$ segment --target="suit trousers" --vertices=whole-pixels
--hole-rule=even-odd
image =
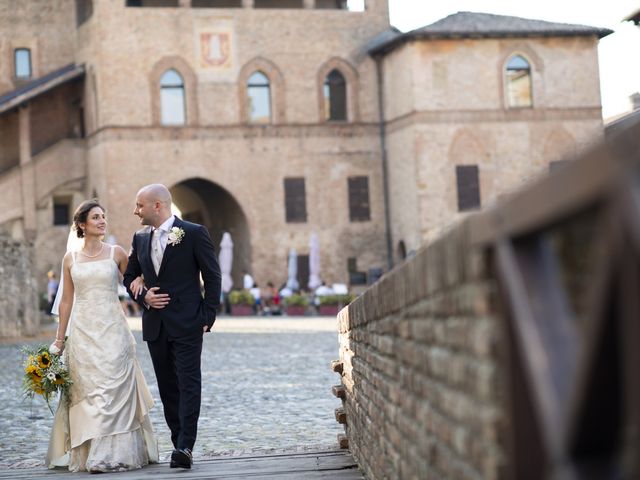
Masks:
[[[147,342],[157,380],[160,395],[163,406],[165,419],[171,432],[171,439],[174,447],[179,449],[188,448],[193,450],[197,433],[197,427],[201,402],[201,357],[203,338],[202,331],[193,335],[175,338],[169,335],[166,329],[162,324],[157,340]]]

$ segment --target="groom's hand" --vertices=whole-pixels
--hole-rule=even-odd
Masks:
[[[160,293],[156,295],[156,291],[159,290],[159,287],[151,287],[147,292],[144,298],[145,303],[151,308],[160,309],[164,308],[169,303],[170,299],[168,294]]]

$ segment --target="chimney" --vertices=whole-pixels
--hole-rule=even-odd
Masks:
[[[634,111],[640,109],[640,93],[636,92],[629,96],[630,102],[631,100],[632,110]]]

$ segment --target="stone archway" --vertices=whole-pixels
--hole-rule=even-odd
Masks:
[[[178,183],[170,188],[174,204],[182,213],[182,219],[205,225],[209,231],[217,251],[224,231],[229,232],[234,244],[232,274],[234,288],[241,288],[243,271],[251,271],[251,252],[250,233],[247,219],[239,203],[229,192],[217,184],[201,178],[193,178]]]

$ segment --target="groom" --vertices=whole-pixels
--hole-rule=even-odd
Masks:
[[[191,468],[193,447],[195,442],[201,401],[201,371],[200,367],[203,333],[210,331],[215,319],[221,291],[221,276],[213,244],[206,227],[185,221],[171,214],[172,195],[164,185],[154,184],[143,187],[138,193],[134,212],[147,227],[135,233],[123,282],[132,296],[131,283],[137,276],[144,275],[145,288],[137,300],[143,308],[143,340],[147,342],[156,375],[166,421],[170,429],[173,448],[170,467]],[[201,293],[200,275],[204,282],[204,299]]]

